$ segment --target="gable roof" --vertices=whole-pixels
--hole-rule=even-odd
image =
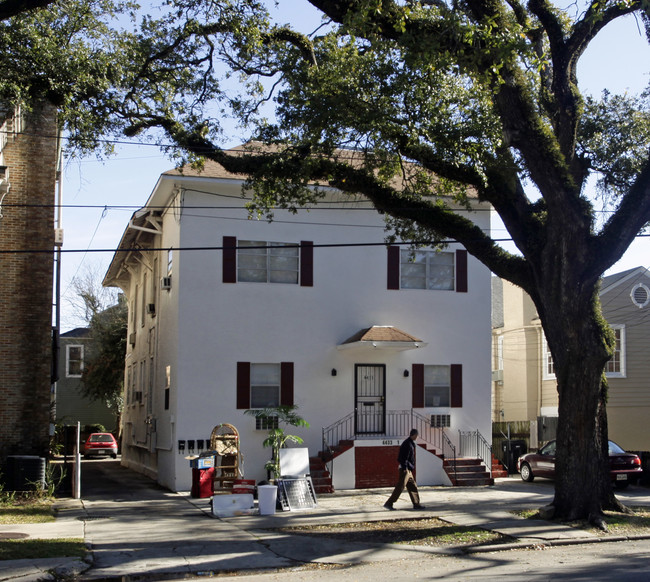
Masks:
[[[650,271],[644,267],[637,267],[622,272],[603,277],[600,294],[604,294],[612,290],[622,284],[632,279],[644,277],[650,279]]]

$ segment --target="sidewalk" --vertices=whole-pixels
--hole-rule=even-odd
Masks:
[[[125,577],[161,577],[297,567],[307,563],[352,564],[399,560],[419,556],[442,554],[460,555],[469,552],[494,552],[512,548],[603,541],[602,537],[550,522],[521,519],[508,512],[513,509],[534,508],[549,504],[553,496],[552,482],[524,483],[514,478],[497,480],[496,486],[476,488],[420,487],[424,510],[412,511],[406,493],[395,506],[397,511],[389,512],[382,507],[390,489],[344,491],[319,497],[317,508],[302,511],[280,512],[270,516],[252,515],[218,519],[211,516],[208,499],[193,499],[186,493],[175,494],[156,487],[146,487],[147,479],[143,489],[130,489],[131,496],[119,499],[65,500],[57,503],[58,516],[54,524],[0,525],[0,537],[14,536],[35,538],[82,537],[93,549],[87,562],[72,558],[0,562],[0,581],[15,580],[26,582],[61,579],[74,574],[85,580],[104,580]],[[280,527],[423,517],[430,515],[461,525],[473,525],[514,537],[512,544],[470,549],[362,543],[282,533],[269,529]],[[636,487],[620,495],[624,503],[650,506],[650,490]]]

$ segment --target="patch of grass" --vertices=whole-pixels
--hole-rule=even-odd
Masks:
[[[527,519],[540,519],[539,511],[536,509],[529,509],[525,510],[514,510],[510,512],[514,515]]]
[[[62,538],[58,539],[40,539],[18,540],[0,540],[0,560],[36,559],[43,558],[68,557],[78,557],[83,558],[86,554],[87,550],[83,539],[77,538]]]
[[[316,535],[348,541],[378,543],[397,543],[415,545],[440,546],[461,546],[495,544],[511,541],[508,536],[470,526],[455,525],[434,517],[430,518],[344,523],[280,528],[278,531],[308,535]]]
[[[39,523],[51,522],[55,519],[51,501],[40,500],[23,500],[19,501],[15,500],[0,503],[0,524]]]
[[[585,520],[574,521],[570,522],[563,522],[567,525],[578,529],[582,529],[596,535],[602,536],[607,535],[629,535],[650,534],[650,508],[644,507],[630,507],[633,513],[627,514],[609,511],[605,511],[605,521],[609,532],[604,532],[594,527]],[[512,513],[528,519],[540,519],[538,510],[534,509],[528,509],[529,510],[513,511]]]

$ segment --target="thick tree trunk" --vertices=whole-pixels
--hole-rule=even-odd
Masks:
[[[540,314],[554,362],[558,386],[559,406],[559,420],[557,438],[555,495],[553,503],[556,518],[563,520],[587,519],[596,526],[603,527],[603,509],[625,510],[623,506],[616,500],[609,475],[608,438],[606,413],[607,385],[604,375],[604,367],[611,354],[613,341],[609,327],[602,317],[596,284],[593,289],[560,297],[544,296],[540,299],[543,304]]]

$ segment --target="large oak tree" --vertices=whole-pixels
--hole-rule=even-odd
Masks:
[[[649,111],[646,95],[583,97],[577,79],[577,63],[593,39],[612,21],[631,15],[647,20],[647,0],[597,0],[573,3],[564,11],[548,0],[309,0],[327,18],[322,28],[309,35],[270,22],[263,2],[252,0],[173,0],[158,14],[146,17],[139,29],[111,37],[97,53],[76,93],[39,77],[28,97],[45,96],[60,104],[71,133],[83,145],[99,134],[154,136],[193,160],[213,159],[232,171],[249,174],[257,198],[252,208],[263,214],[276,206],[293,208],[318,199],[320,192],[307,186],[314,181],[368,197],[387,217],[395,236],[404,240],[459,241],[494,273],[522,287],[535,302],[554,361],[559,391],[559,416],[555,512],[561,519],[587,518],[600,525],[604,509],[623,509],[614,496],[608,476],[605,364],[613,352],[614,338],[601,313],[597,291],[601,274],[617,261],[650,218]],[[470,206],[474,196],[491,203],[507,228],[519,252],[509,253],[472,223],[471,215],[453,211],[445,200]],[[250,126],[250,136],[268,146],[237,157],[221,148],[225,116],[231,116]],[[28,28],[56,13],[53,7],[15,18]],[[613,211],[606,220],[599,220],[598,203]],[[589,179],[596,180],[598,197],[587,195]],[[218,76],[223,68],[240,76],[236,81]],[[260,117],[265,110],[274,113],[271,123]],[[59,11],[77,2],[53,5]],[[72,64],[80,64],[79,53],[72,54]],[[56,78],[70,78],[55,68]]]

